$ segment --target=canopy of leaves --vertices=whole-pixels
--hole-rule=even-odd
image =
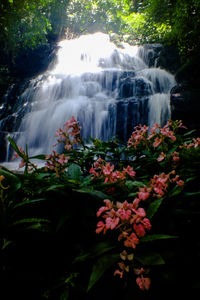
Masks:
[[[181,53],[184,57],[197,53],[200,45],[198,30],[200,21],[200,2],[197,0],[157,0],[145,0],[141,1],[137,0],[95,0],[97,1],[86,0],[82,1],[78,0],[71,0],[67,10],[68,25],[74,33],[78,34],[92,32],[99,30],[106,32],[114,32],[123,36],[125,35],[129,35],[129,41],[133,41],[142,43],[161,42],[165,42],[178,44]]]

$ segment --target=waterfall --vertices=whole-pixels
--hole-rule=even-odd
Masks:
[[[109,36],[102,33],[95,34],[85,35],[73,40],[65,40],[60,42],[56,58],[47,71],[31,81],[29,86],[19,98],[19,103],[23,103],[14,114],[22,114],[22,119],[20,125],[13,129],[13,134],[19,146],[24,148],[27,143],[30,155],[45,153],[50,153],[55,142],[55,133],[72,115],[77,119],[82,127],[82,136],[87,142],[92,136],[106,141],[114,135],[126,141],[137,124],[147,124],[151,126],[155,122],[165,124],[170,117],[169,92],[175,84],[174,76],[166,71],[155,67],[155,62],[152,66],[152,59],[154,52],[154,47],[147,48],[140,46],[131,46],[125,42],[120,49],[109,40]]]

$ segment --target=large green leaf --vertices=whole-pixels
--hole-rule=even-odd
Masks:
[[[11,226],[21,225],[23,224],[38,223],[49,223],[50,221],[46,219],[40,218],[24,218],[26,219],[21,219],[16,221],[11,224]]]
[[[176,236],[174,236],[162,234],[151,234],[153,235],[148,235],[141,238],[140,241],[141,242],[148,242],[158,240],[164,239],[168,239],[179,238]]]
[[[13,206],[15,207],[13,207],[14,209],[17,208],[24,206],[28,206],[34,204],[40,203],[41,202],[46,201],[46,198],[38,198],[40,199],[35,199],[23,201]]]
[[[80,189],[74,189],[72,190],[78,193],[87,194],[97,199],[99,199],[103,200],[108,198],[108,196],[102,192],[100,191],[87,188],[84,188]]]
[[[142,187],[144,187],[144,183],[140,181],[133,181],[127,180],[126,183],[126,187],[127,185],[128,189]]]
[[[135,259],[137,260],[144,265],[161,265],[165,264],[165,262],[161,255],[160,254],[155,252],[150,252],[152,253],[149,253],[145,255],[135,255]]]
[[[155,214],[159,208],[162,203],[163,199],[164,198],[159,198],[155,200],[151,203],[150,204],[146,211],[147,215],[147,216],[150,220]]]
[[[92,258],[97,257],[114,249],[116,246],[113,245],[105,241],[106,242],[102,242],[98,243],[92,247],[91,248],[89,252],[83,252],[78,256],[74,259],[74,263],[82,262],[88,259],[88,258]]]
[[[200,191],[196,191],[198,192],[186,192],[182,195],[185,197],[188,197],[200,195]]]
[[[110,255],[106,255],[98,259],[98,261],[94,264],[90,278],[87,291],[89,291],[94,285],[111,266],[117,262],[118,259],[119,261],[119,254],[108,254]]]
[[[71,179],[78,183],[80,183],[82,179],[82,174],[80,166],[74,163],[73,163],[68,167],[67,172],[67,178]]]
[[[9,135],[8,140],[13,148],[19,156],[23,158],[24,159],[26,159],[26,155],[23,154],[19,149],[17,145],[13,139],[12,139]]]

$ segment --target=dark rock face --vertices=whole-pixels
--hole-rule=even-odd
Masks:
[[[119,88],[119,98],[129,98],[135,96],[140,96],[138,97],[145,96],[152,94],[152,89],[150,84],[143,79],[145,78],[136,78],[126,77],[128,78],[124,78],[120,81]]]
[[[159,58],[163,50],[163,46],[160,44],[144,44],[142,48],[140,48],[140,56],[148,66],[149,67],[160,66],[157,63],[157,61]]]
[[[6,132],[0,132],[0,150],[1,148],[0,155],[0,161],[5,161],[6,159],[7,151],[6,147],[7,143],[7,136]]]
[[[130,137],[134,127],[138,125],[140,123],[143,125],[148,123],[148,101],[149,99],[145,97],[137,98],[135,97],[128,100],[129,101],[120,100],[118,101],[117,106],[117,115],[116,134],[120,140],[126,140]],[[127,116],[126,122],[124,119],[124,115],[128,115]]]
[[[172,46],[163,46],[161,50],[156,63],[157,67],[163,68],[164,69],[174,74],[176,74],[177,70],[180,68],[181,64],[179,53],[177,48]]]
[[[199,133],[200,131],[200,119],[199,115],[200,111],[200,89],[191,89],[190,87],[182,85],[176,85],[171,91],[171,100],[170,98],[171,105],[172,119],[175,120],[182,120],[185,125],[190,129],[196,129]]]

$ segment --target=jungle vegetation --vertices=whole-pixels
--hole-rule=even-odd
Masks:
[[[39,49],[48,49],[56,41],[62,38],[67,31],[69,37],[92,32],[99,31],[118,34],[122,40],[127,40],[133,43],[150,43],[159,42],[177,46],[183,61],[197,56],[200,43],[199,29],[200,23],[200,0],[92,0],[64,0],[60,1],[54,0],[2,0],[0,6],[0,41],[1,45],[0,54],[1,59],[0,64],[0,74],[1,94],[6,90],[8,85],[19,75],[16,68],[19,60],[31,55]]]

